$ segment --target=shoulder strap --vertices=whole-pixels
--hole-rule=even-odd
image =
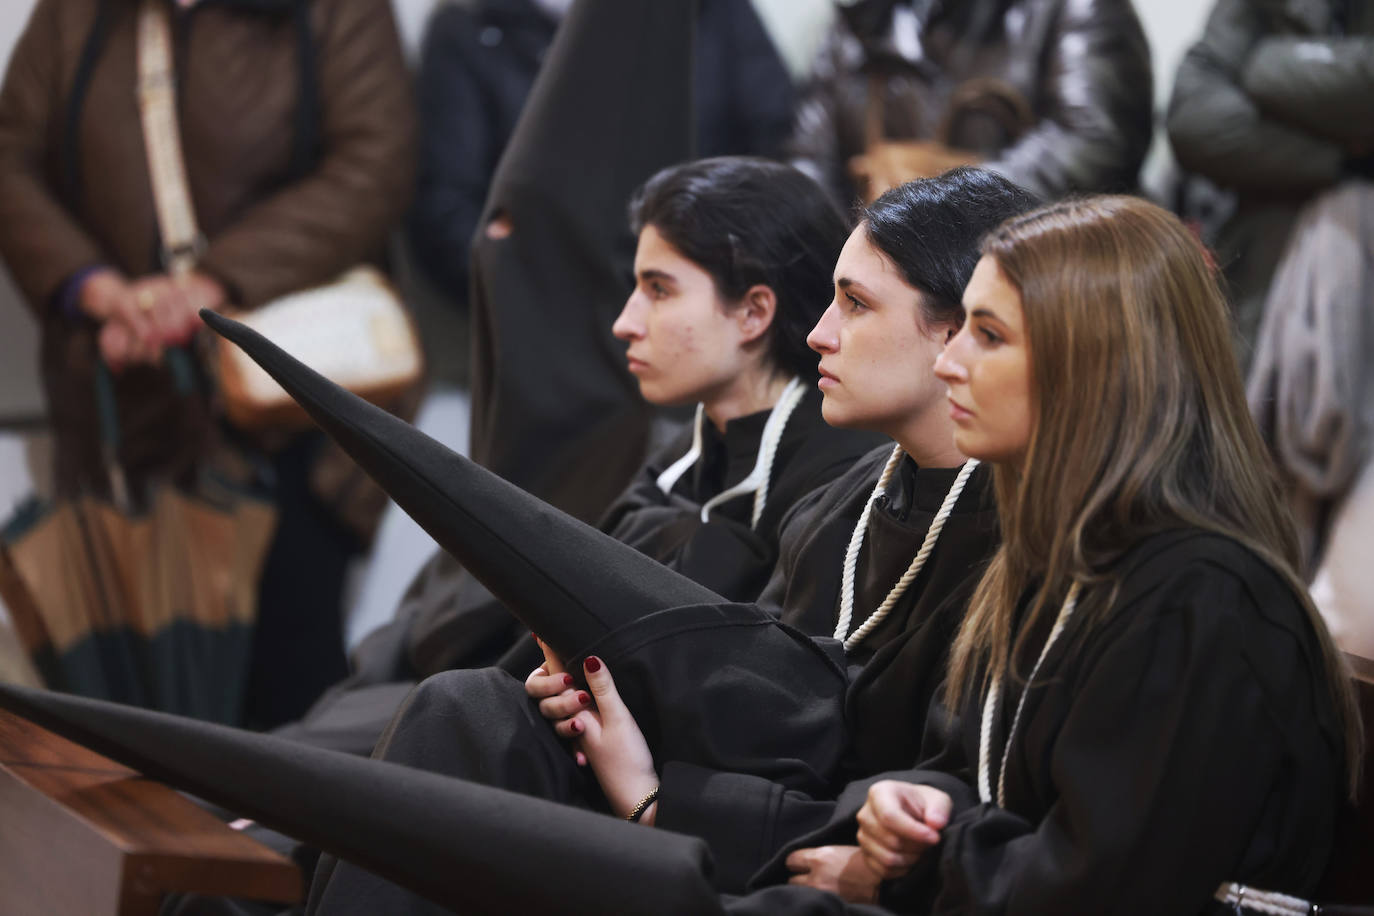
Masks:
[[[179,274],[191,270],[205,242],[199,231],[190,196],[176,110],[176,77],[173,63],[170,15],[164,0],[142,0],[139,12],[137,44],[139,110],[162,248],[163,263],[170,273]]]

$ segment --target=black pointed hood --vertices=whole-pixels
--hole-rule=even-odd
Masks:
[[[54,732],[143,773],[355,863],[438,904],[468,914],[499,916],[513,912],[653,914],[708,914],[721,911],[710,881],[711,859],[702,841],[665,831],[650,830],[601,815],[398,765],[297,744],[289,740],[100,701],[0,684],[0,705]],[[539,880],[529,880],[536,862]]]
[[[571,663],[605,634],[654,610],[678,606],[722,603],[725,599],[590,526],[568,516],[455,453],[398,418],[356,396],[303,365],[260,334],[233,320],[204,310],[202,317],[213,330],[238,346],[267,371],[364,470],[442,547],[450,552],[508,608]]]
[[[471,457],[517,485],[582,519],[595,519],[621,491],[644,459],[653,410],[644,403],[625,365],[624,344],[614,339],[610,328],[630,291],[635,239],[627,224],[626,205],[631,194],[658,170],[693,157],[692,54],[696,4],[691,0],[577,0],[561,25],[495,175],[472,248],[472,392]],[[492,239],[483,228],[499,215],[510,222],[510,235]]]

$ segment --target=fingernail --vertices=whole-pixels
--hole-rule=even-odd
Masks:
[[[563,678],[563,682],[565,687],[569,687],[573,686],[574,682],[573,677],[569,674],[564,673]]]
[[[585,667],[586,671],[593,673],[597,672],[601,669],[602,665],[601,661],[596,656],[588,656],[585,662]]]
[[[569,727],[571,731],[575,734],[580,733],[582,729],[581,723],[574,719],[570,722]]]
[[[585,692],[579,692],[577,697],[580,704],[584,706],[589,705],[591,701],[590,695]]]

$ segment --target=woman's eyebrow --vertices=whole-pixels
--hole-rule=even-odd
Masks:
[[[966,317],[973,317],[990,319],[1002,324],[1007,324],[1004,320],[992,310],[986,306],[976,305],[970,306],[965,304],[964,308]]]
[[[675,282],[676,278],[671,274],[658,268],[647,268],[638,272],[638,276],[641,281],[659,280],[667,282]]]
[[[839,277],[835,279],[835,285],[846,292],[855,292],[871,298],[874,294],[860,282],[847,277]]]

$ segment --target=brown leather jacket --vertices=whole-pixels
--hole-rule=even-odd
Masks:
[[[861,0],[842,9],[842,18],[814,64],[810,85],[799,108],[790,152],[796,165],[826,184],[846,203],[856,196],[846,168],[849,158],[865,152],[870,88],[878,85],[884,140],[938,140],[988,158],[986,164],[1042,196],[1054,198],[1071,191],[1134,190],[1153,129],[1150,48],[1130,0]],[[1029,126],[1019,133],[1005,129],[1002,122],[975,111],[949,121],[946,137],[939,136],[957,90],[975,80],[995,80],[1017,91],[1028,108]]]
[[[351,265],[377,255],[412,193],[414,117],[411,91],[388,0],[218,0],[175,12],[174,55],[179,74],[179,114],[190,189],[207,247],[198,265],[223,283],[235,304],[249,308],[291,291],[326,282]],[[16,48],[0,96],[0,251],[43,327],[43,372],[58,453],[58,488],[103,488],[94,400],[95,328],[88,322],[58,313],[55,300],[71,275],[89,265],[109,264],[134,277],[158,271],[158,237],[135,92],[137,0],[40,0]],[[211,423],[204,407],[192,409],[175,393],[168,370],[148,367],[127,370],[117,380],[122,460],[131,475],[176,473],[192,461]]]

